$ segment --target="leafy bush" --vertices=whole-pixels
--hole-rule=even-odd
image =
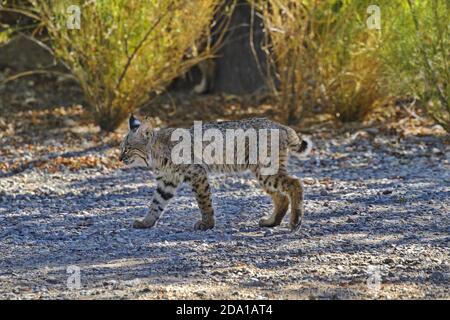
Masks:
[[[213,19],[219,0],[153,0],[149,1],[135,0],[113,0],[79,1],[71,0],[45,1],[31,0],[35,10],[50,35],[54,52],[65,63],[79,81],[95,120],[103,130],[110,131],[114,130],[128,114],[134,110],[146,100],[150,91],[162,90],[169,82],[202,59],[211,56],[210,47],[201,54],[187,58],[185,53],[195,44],[196,40],[205,35]],[[74,4],[79,6],[81,15],[80,28],[71,29],[66,26],[72,12],[68,11],[69,7]]]
[[[319,26],[317,39],[319,50],[315,53],[319,56],[317,68],[321,86],[320,97],[327,108],[341,121],[345,122],[362,120],[365,116],[373,110],[379,100],[383,100],[387,94],[382,80],[383,66],[379,50],[382,40],[380,31],[367,28],[366,22],[367,16],[366,11],[371,3],[370,1],[336,1],[333,6],[329,6],[320,10],[329,17],[319,16],[316,22]]]
[[[378,52],[381,34],[376,30],[370,30],[366,25],[366,10],[371,1],[338,1],[303,0],[299,1],[285,0],[254,1],[262,13],[267,36],[268,50],[278,84],[270,83],[280,100],[282,107],[286,112],[288,122],[295,122],[300,118],[304,110],[317,104],[324,107],[342,121],[351,121],[360,120],[374,107],[376,100],[384,97],[383,88],[378,80],[382,72],[382,66]]]
[[[413,96],[419,99],[425,109],[432,118],[450,132],[450,13],[450,2],[435,0],[412,1],[408,0],[401,0],[398,6],[387,7],[386,15],[396,18],[388,20],[389,37],[385,44],[383,54],[384,62],[388,68],[387,78],[394,94]]]

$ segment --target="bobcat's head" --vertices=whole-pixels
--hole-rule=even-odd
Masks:
[[[146,147],[151,135],[151,129],[148,124],[141,124],[141,122],[132,115],[131,115],[129,119],[129,131],[122,142],[120,147],[121,151],[119,158],[119,160],[123,162],[127,165],[138,165],[149,166],[148,152]]]

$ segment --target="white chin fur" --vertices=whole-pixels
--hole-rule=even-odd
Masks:
[[[134,158],[132,162],[131,163],[126,165],[125,167],[127,168],[142,167],[147,167],[146,163],[140,158]]]

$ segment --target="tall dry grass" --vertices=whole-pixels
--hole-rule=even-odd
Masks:
[[[369,30],[366,25],[366,10],[370,1],[269,0],[267,1],[251,1],[261,13],[266,32],[266,49],[269,59],[269,70],[276,70],[269,78],[269,85],[279,99],[280,107],[286,116],[286,122],[295,123],[300,119],[306,110],[318,107],[326,110],[342,121],[353,121],[360,120],[373,109],[378,99],[384,98],[383,87],[379,81],[382,70],[381,58],[377,52],[381,37],[377,30]]]
[[[312,0],[271,0],[265,1],[249,0],[261,13],[266,32],[266,52],[269,59],[268,81],[288,122],[297,122],[306,110],[318,106],[331,113],[341,121],[360,121],[376,107],[391,96],[414,96],[435,121],[450,132],[450,23],[450,2],[437,0],[414,1],[410,0],[381,0],[376,3],[380,9],[380,30],[369,29],[366,23],[368,16],[367,10],[373,1],[363,0],[359,1],[341,0],[328,1]]]

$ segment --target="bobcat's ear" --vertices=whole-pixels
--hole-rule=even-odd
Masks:
[[[134,115],[131,115],[129,119],[129,130],[136,130],[141,124],[139,120],[134,117]]]

